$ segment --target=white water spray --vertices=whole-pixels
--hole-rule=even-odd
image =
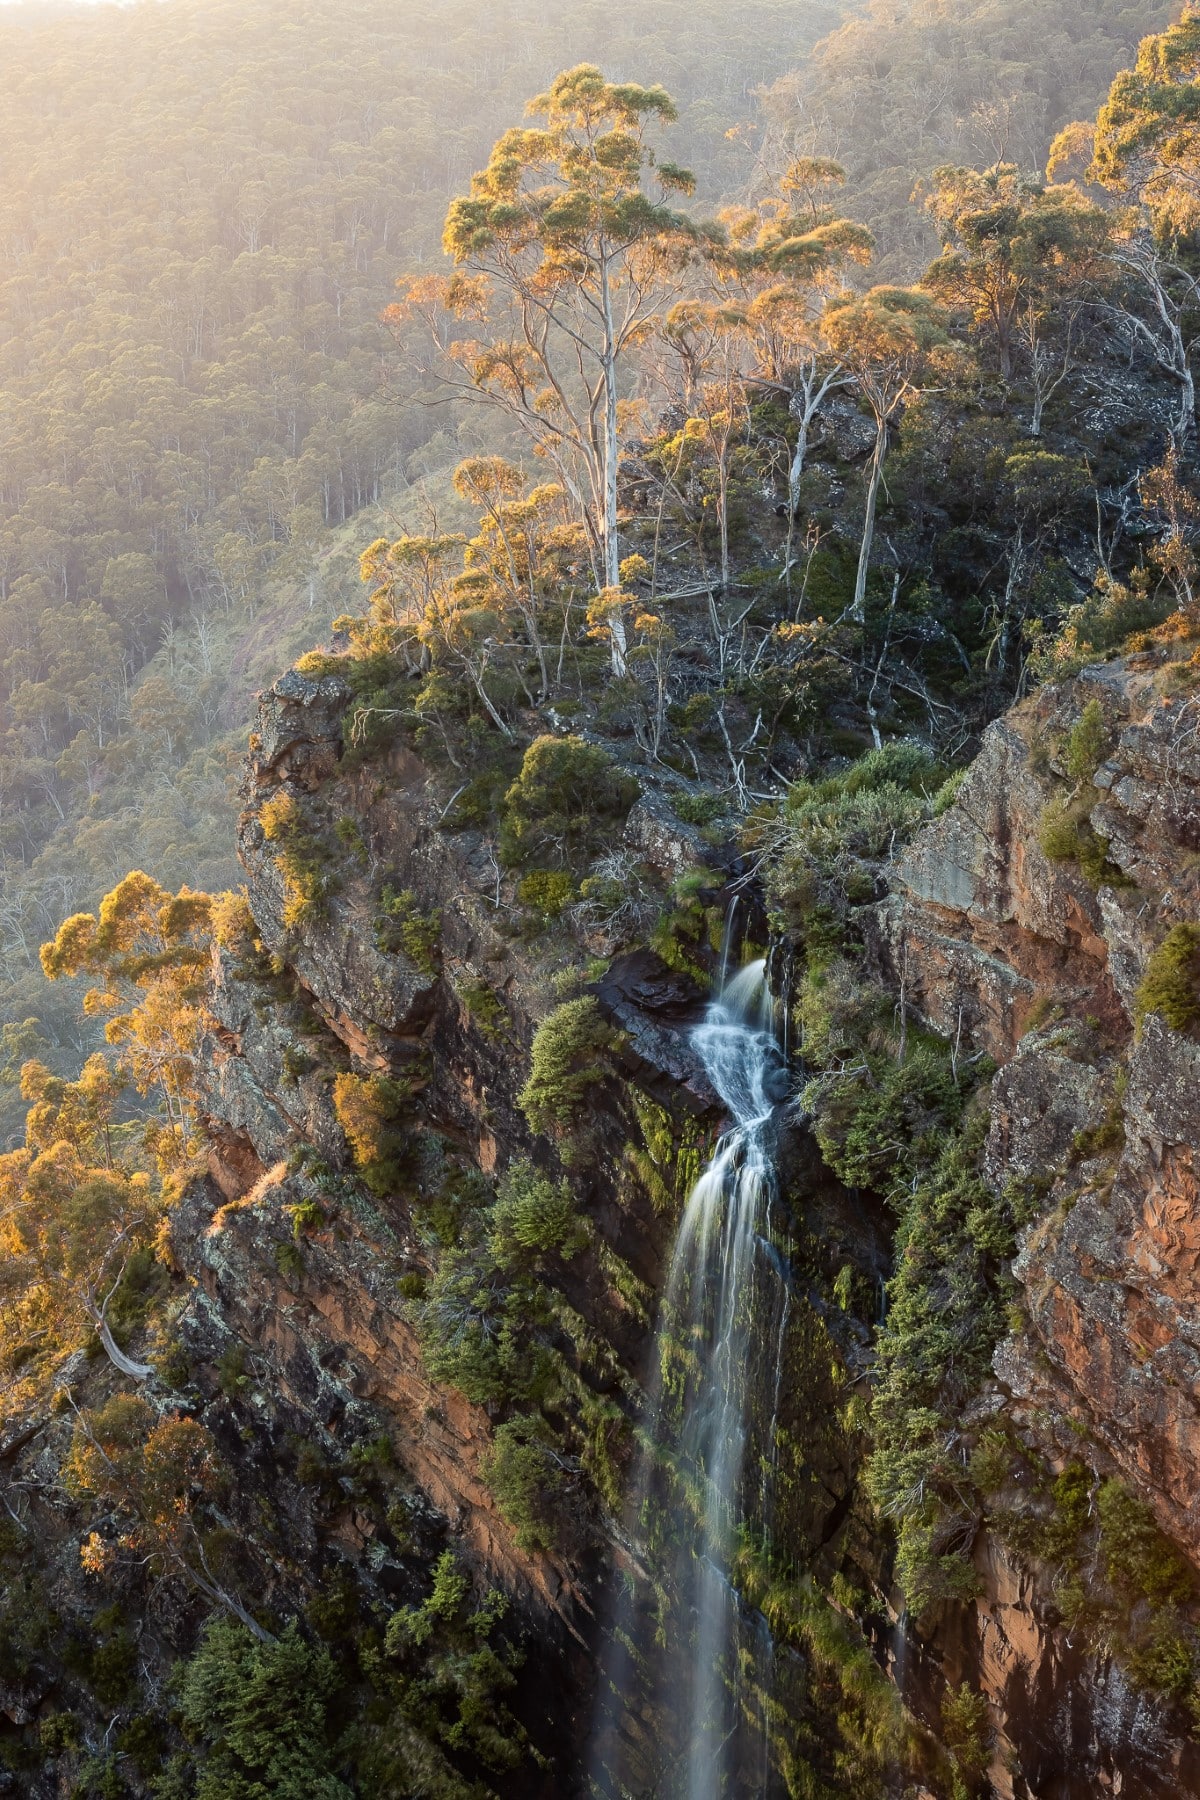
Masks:
[[[738,1601],[728,1573],[743,1508],[743,1483],[753,1401],[754,1344],[763,1334],[754,1302],[759,1273],[772,1283],[773,1411],[778,1402],[779,1335],[786,1323],[786,1295],[772,1256],[764,1255],[773,1181],[769,1134],[780,1062],[763,962],[755,962],[724,983],[692,1041],[732,1122],[686,1202],[674,1245],[660,1315],[631,1516],[639,1566],[615,1626],[603,1674],[599,1728],[592,1773],[593,1792],[615,1796],[637,1791],[651,1770],[656,1791],[677,1800],[721,1800],[746,1786],[751,1760],[759,1772],[749,1791],[762,1792],[762,1745],[740,1746]],[[651,1742],[655,1714],[674,1723],[679,1741],[673,1748]]]

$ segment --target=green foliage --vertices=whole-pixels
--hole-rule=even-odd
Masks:
[[[677,816],[685,822],[697,826],[708,825],[723,817],[729,810],[727,801],[720,795],[712,792],[678,793],[671,794],[671,805]]]
[[[1006,1330],[1007,1271],[1020,1218],[1010,1197],[995,1199],[976,1171],[984,1120],[975,1117],[961,1135],[951,1138],[936,1164],[903,1205],[896,1243],[896,1271],[888,1287],[888,1312],[877,1339],[877,1374],[871,1412],[872,1445],[865,1480],[874,1504],[898,1531],[897,1576],[914,1613],[941,1597],[970,1597],[977,1581],[967,1557],[977,1527],[974,1485],[956,1450],[961,1410],[990,1370],[992,1351]]]
[[[1092,802],[1054,798],[1043,808],[1038,827],[1038,841],[1044,855],[1053,861],[1077,861],[1085,878],[1093,886],[1104,884],[1117,886],[1129,885],[1120,868],[1108,860],[1108,841],[1097,833],[1088,820]]]
[[[932,811],[934,817],[938,818],[944,815],[954,803],[969,772],[968,767],[963,767],[952,774],[937,791],[934,797]]]
[[[822,1593],[812,1578],[781,1565],[760,1548],[744,1540],[734,1562],[734,1579],[745,1600],[765,1616],[775,1642],[800,1647],[812,1668],[816,1698],[833,1730],[840,1790],[867,1797],[882,1794],[885,1780],[898,1769],[914,1776],[920,1767],[917,1743],[897,1690],[873,1656],[871,1646],[855,1619]],[[787,1713],[769,1713],[774,1751],[782,1767],[795,1775],[789,1791],[804,1796],[833,1794],[834,1788],[816,1784],[815,1772],[804,1756],[804,1735]]]
[[[634,1086],[629,1091],[642,1143],[631,1143],[627,1148],[629,1163],[656,1211],[666,1215],[675,1212],[694,1186],[702,1168],[703,1133],[696,1121],[686,1114],[679,1120]]]
[[[78,1747],[80,1740],[80,1723],[72,1712],[57,1712],[40,1719],[38,1730],[39,1743],[43,1751],[49,1756],[55,1756]]]
[[[556,1183],[539,1174],[528,1161],[515,1161],[498,1183],[496,1200],[491,1212],[492,1246],[499,1267],[506,1268],[554,1254],[569,1259],[580,1252],[590,1240],[586,1222],[580,1218],[569,1185],[564,1181]]]
[[[450,1219],[431,1276],[413,1303],[425,1364],[433,1378],[450,1384],[478,1403],[530,1405],[559,1398],[560,1371],[545,1335],[553,1313],[550,1296],[539,1277],[547,1258],[571,1259],[587,1244],[590,1234],[565,1183],[556,1184],[519,1159],[504,1173],[493,1198]]]
[[[532,1044],[530,1074],[517,1099],[533,1131],[553,1135],[567,1164],[581,1156],[587,1141],[586,1122],[591,1091],[609,1076],[608,1056],[616,1046],[617,1037],[604,1018],[597,1001],[590,995],[560,1004],[538,1027]]]
[[[403,1183],[410,1140],[400,1126],[411,1094],[407,1085],[382,1075],[360,1076],[344,1070],[336,1076],[333,1090],[334,1112],[351,1148],[356,1167],[369,1191],[381,1199],[395,1193]]]
[[[719,948],[725,913],[717,898],[722,879],[703,867],[684,868],[674,877],[671,888],[671,906],[662,913],[651,934],[651,947],[671,969],[690,978],[703,988],[709,984],[709,959]]]
[[[983,1695],[972,1690],[964,1681],[958,1689],[948,1688],[942,1697],[941,1710],[943,1739],[951,1755],[956,1773],[961,1777],[969,1792],[973,1792],[987,1770],[991,1755],[991,1734],[988,1703]]]
[[[1171,595],[1154,590],[1147,569],[1134,569],[1127,585],[1102,572],[1097,578],[1095,589],[1084,602],[1071,605],[1058,632],[1032,631],[1031,672],[1041,680],[1060,680],[1132,642],[1135,647],[1142,636],[1163,622],[1174,609]]]
[[[768,891],[773,903],[804,923],[823,906],[841,916],[847,907],[874,898],[877,866],[934,811],[934,797],[943,783],[935,760],[921,747],[902,740],[868,752],[844,772],[818,781],[799,781],[789,787],[778,817],[760,827],[772,853],[767,872]]]
[[[518,882],[517,895],[519,902],[542,921],[548,923],[558,918],[574,896],[575,886],[572,876],[566,870],[533,870]]]
[[[1162,1534],[1149,1507],[1130,1493],[1117,1479],[1110,1479],[1100,1484],[1096,1499],[1100,1528],[1100,1544],[1107,1578],[1117,1591],[1143,1598],[1159,1606],[1188,1601],[1195,1592],[1195,1579],[1184,1558]]]
[[[237,1341],[223,1351],[217,1363],[218,1383],[222,1393],[229,1399],[235,1398],[250,1384],[246,1371],[246,1346]]]
[[[528,1551],[552,1549],[556,1547],[560,1518],[554,1501],[565,1484],[563,1460],[557,1440],[540,1415],[522,1415],[498,1427],[492,1447],[481,1464],[481,1472],[491,1489],[502,1514],[512,1527],[518,1546]]]
[[[620,770],[606,751],[576,736],[556,737],[545,735],[537,737],[525,753],[520,773],[505,795],[500,836],[500,857],[509,868],[532,864],[552,869],[571,869],[589,860],[617,830],[624,821],[639,791],[636,779]]]
[[[287,789],[281,788],[260,807],[259,820],[265,839],[277,846],[277,858],[284,879],[285,893],[283,923],[290,929],[321,921],[327,916],[329,900],[341,885],[333,854],[318,832],[310,825],[296,796]]]
[[[1088,701],[1067,737],[1063,759],[1068,774],[1072,781],[1091,783],[1104,757],[1109,736],[1102,707],[1096,698]]]
[[[1174,926],[1151,956],[1135,997],[1135,1020],[1139,1028],[1147,1014],[1155,1013],[1173,1030],[1194,1035],[1200,1027],[1200,925],[1181,923]]]
[[[412,889],[397,890],[391,883],[384,885],[379,901],[375,932],[379,949],[391,954],[402,952],[419,972],[429,978],[437,974],[441,928],[440,910],[422,910]]]
[[[1095,1649],[1117,1655],[1138,1688],[1191,1705],[1200,1663],[1200,1639],[1188,1617],[1195,1597],[1195,1575],[1186,1560],[1161,1531],[1149,1507],[1115,1478],[1100,1480],[1080,1461],[1070,1461],[1052,1481],[1035,1455],[1018,1442],[1007,1441],[1007,1467],[988,1506],[989,1522],[1019,1558],[1041,1562],[1051,1574],[1055,1599],[1073,1633]],[[1016,1466],[1018,1482],[1008,1481]]]
[[[463,984],[457,988],[458,995],[474,1028],[488,1041],[497,1042],[506,1036],[510,1021],[508,1010],[499,994],[485,981],[471,981]]]
[[[362,868],[369,866],[369,855],[360,825],[356,820],[343,816],[337,820],[334,829],[337,840]]]
[[[359,1661],[379,1702],[350,1733],[346,1745],[353,1753],[361,1792],[395,1797],[426,1793],[434,1800],[478,1800],[486,1790],[456,1771],[457,1763],[499,1774],[514,1772],[533,1758],[527,1735],[505,1703],[521,1663],[520,1654],[499,1635],[507,1601],[496,1589],[477,1597],[469,1576],[451,1551],[444,1551],[433,1566],[430,1591],[422,1601],[391,1614],[381,1638],[371,1630],[359,1647]]]
[[[293,1622],[274,1643],[260,1643],[242,1627],[222,1618],[209,1623],[197,1654],[182,1668],[177,1685],[178,1708],[194,1749],[196,1800],[351,1800],[352,1791],[338,1778],[330,1734],[330,1709],[340,1684],[328,1649],[307,1645]]]
[[[819,1076],[805,1089],[805,1104],[812,1109],[817,1140],[827,1164],[851,1187],[893,1187],[907,1167],[927,1168],[961,1116],[967,1093],[955,1078],[948,1052],[943,1044],[917,1042],[901,1062],[886,1056],[869,1055],[864,1072],[830,1078]]]

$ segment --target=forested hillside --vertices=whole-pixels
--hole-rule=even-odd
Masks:
[[[421,483],[431,473],[443,518],[459,520],[447,473],[480,428],[461,408],[412,404],[410,379],[377,320],[399,271],[438,263],[442,214],[502,126],[555,70],[600,52],[609,71],[664,84],[681,110],[668,152],[695,172],[698,216],[735,197],[767,190],[798,148],[837,152],[887,253],[880,268],[916,274],[931,231],[908,201],[912,180],[962,146],[969,161],[1003,150],[1036,166],[1058,125],[1094,106],[1116,66],[1159,15],[1106,4],[1075,52],[1073,7],[950,8],[878,8],[805,54],[848,8],[751,0],[730,31],[726,13],[660,0],[632,15],[588,6],[541,10],[514,2],[479,16],[443,3],[413,13],[374,1],[344,8],[178,0],[126,9],[19,6],[0,12],[0,144],[8,177],[0,204],[0,677],[5,725],[0,773],[0,961],[12,985],[2,1017],[43,1022],[13,1041],[72,1066],[82,1048],[72,1006],[27,977],[40,939],[137,861],[167,882],[217,887],[233,878],[231,773],[254,690],[353,601],[360,545],[422,514]],[[983,122],[994,104],[1013,125],[993,144]]]
[[[879,233],[879,269],[890,277],[909,278],[932,256],[937,240],[919,209],[908,204],[915,185],[939,164],[955,163],[981,167],[1006,160],[1029,170],[1042,169],[1052,136],[1067,121],[1091,116],[1115,69],[1128,60],[1138,39],[1179,15],[1175,0],[1088,0],[1083,7],[1027,0],[869,0],[762,96],[763,140],[769,160],[788,150],[831,155],[846,165],[850,206]]]
[[[752,107],[752,91],[791,65],[837,16],[835,6],[753,3],[738,34],[674,0],[614,20],[603,6],[540,10],[518,3],[478,12],[448,3],[417,9],[361,0],[337,10],[286,0],[249,5],[174,0],[169,6],[8,8],[0,12],[0,387],[0,674],[4,727],[0,780],[0,963],[13,986],[2,1016],[19,1022],[36,1014],[67,1068],[80,1054],[77,1026],[28,976],[40,938],[138,862],[169,882],[218,887],[233,879],[231,770],[243,744],[251,691],[326,629],[357,592],[356,552],[380,528],[420,509],[412,484],[458,459],[457,413],[411,404],[380,317],[399,271],[437,257],[445,204],[539,83],[601,42],[610,66],[668,81],[682,108],[678,148],[697,168],[708,204],[747,178],[747,160],[725,130]],[[383,507],[371,524],[337,528],[363,507]]]

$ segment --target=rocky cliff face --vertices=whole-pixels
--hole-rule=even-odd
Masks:
[[[432,1531],[446,1533],[479,1574],[509,1591],[540,1643],[530,1679],[544,1727],[579,1741],[585,1720],[600,1573],[625,1553],[593,1516],[555,1552],[522,1548],[484,1478],[496,1418],[427,1376],[404,1291],[430,1267],[418,1216],[402,1194],[375,1201],[350,1180],[354,1158],[332,1096],[337,1071],[387,1075],[413,1095],[409,1135],[491,1175],[520,1155],[546,1160],[517,1103],[535,1027],[559,994],[578,991],[589,943],[586,925],[521,935],[514,889],[485,831],[445,828],[452,792],[409,749],[358,762],[343,741],[350,695],[338,677],[289,674],[264,697],[246,779],[240,842],[253,925],[251,940],[215,951],[205,1094],[212,1145],[209,1180],[193,1184],[175,1220],[176,1255],[199,1284],[184,1330],[211,1365],[235,1343],[249,1350],[264,1442],[301,1434],[327,1449],[383,1427]],[[1200,915],[1200,769],[1193,702],[1174,667],[1143,657],[1091,670],[1039,694],[992,727],[954,803],[902,855],[868,930],[872,963],[910,1012],[948,1036],[964,1058],[987,1052],[998,1063],[984,1169],[995,1188],[1019,1182],[1039,1202],[1016,1264],[1022,1311],[968,1426],[1005,1412],[1056,1469],[1082,1453],[1100,1474],[1120,1473],[1192,1559],[1200,1564],[1200,1334],[1194,1326],[1200,1246],[1193,1147],[1200,1141],[1200,1049],[1152,1015],[1134,1034],[1135,996],[1152,951],[1170,924]],[[937,1728],[939,1694],[966,1678],[989,1698],[996,1733],[990,1779],[999,1796],[1178,1795],[1200,1786],[1200,1762],[1174,1722],[1120,1668],[1075,1642],[1039,1575],[985,1528],[973,1549],[982,1592],[976,1605],[895,1634],[887,1655],[909,1701]],[[570,1177],[598,1230],[590,1249],[560,1277],[565,1300],[610,1356],[595,1391],[617,1394],[641,1366],[668,1225],[624,1174],[630,1121],[599,1085],[592,1153]],[[643,950],[617,957],[593,991],[620,1038],[619,1063],[641,1095],[704,1128],[717,1114],[686,1040],[701,991]],[[832,1267],[849,1257],[875,1282],[887,1259],[879,1222],[825,1179],[801,1138],[782,1148]],[[882,1587],[883,1559],[835,1449],[814,1476],[803,1531],[832,1569],[842,1556]],[[623,842],[663,883],[711,853],[653,792],[632,809]],[[319,915],[298,917],[270,806],[290,795],[335,868]],[[316,1562],[334,1552],[385,1575],[396,1548],[352,1496],[301,1535]],[[436,955],[416,960],[378,929],[381,890],[403,887],[415,917],[438,918]],[[1071,736],[1090,701],[1098,752],[1081,775]],[[1044,828],[1065,812],[1075,854]],[[845,1365],[862,1372],[865,1350],[846,1337]],[[644,1288],[614,1278],[611,1251]]]
[[[192,1184],[173,1218],[174,1252],[198,1290],[180,1330],[193,1355],[213,1367],[232,1351],[248,1356],[263,1437],[273,1442],[301,1436],[334,1462],[355,1437],[383,1430],[425,1519],[434,1521],[480,1579],[506,1591],[531,1642],[532,1667],[521,1688],[532,1697],[534,1735],[577,1748],[586,1723],[597,1560],[612,1555],[587,1517],[555,1553],[522,1548],[481,1471],[495,1440],[494,1411],[428,1379],[405,1293],[429,1274],[430,1257],[412,1195],[436,1187],[449,1160],[494,1176],[520,1155],[548,1162],[517,1104],[536,1024],[564,992],[579,992],[588,942],[566,927],[521,936],[514,880],[498,866],[492,840],[479,830],[443,830],[454,790],[402,747],[356,766],[342,739],[350,692],[338,679],[291,672],[264,696],[246,773],[239,837],[251,923],[239,941],[215,948],[209,1002],[215,1024],[201,1054],[210,1175]],[[571,1180],[598,1225],[593,1245],[559,1275],[565,1303],[602,1344],[605,1373],[586,1375],[602,1396],[627,1386],[645,1353],[649,1315],[643,1298],[657,1281],[667,1226],[626,1172],[628,1121],[598,1086],[591,1097],[594,1154]],[[706,1128],[717,1113],[685,1034],[704,999],[700,989],[646,951],[615,959],[594,992],[619,1035],[618,1060],[638,1093]],[[338,1072],[385,1076],[412,1096],[401,1128],[416,1165],[406,1192],[375,1200],[360,1183],[333,1093]],[[307,845],[322,838],[331,875],[321,909],[291,915],[287,851],[264,830],[264,811],[283,794],[302,806]],[[302,1534],[315,1571],[332,1550],[370,1572],[396,1560],[391,1534],[349,1500]],[[635,805],[624,828],[628,845],[666,881],[696,858],[695,832],[650,795]],[[407,915],[436,923],[436,944],[416,958],[380,931],[380,894],[389,884],[404,891]],[[614,1254],[634,1281],[613,1278]]]
[[[980,1401],[980,1417],[1001,1408],[1040,1443],[1053,1468],[1082,1455],[1099,1474],[1118,1473],[1195,1565],[1200,1565],[1200,1207],[1196,1163],[1200,1132],[1200,1048],[1153,1013],[1138,1021],[1136,996],[1152,953],[1172,925],[1200,917],[1200,711],[1190,668],[1149,653],[1083,671],[1074,679],[1041,691],[991,728],[954,804],[902,855],[868,933],[874,962],[912,1010],[969,1050],[986,1050],[997,1062],[985,1169],[994,1188],[1017,1182],[1039,1201],[1015,1265],[1021,1322],[995,1353],[995,1388]],[[970,1656],[1033,1794],[1187,1794],[1200,1783],[1197,1754],[1111,1663],[1086,1664],[1036,1582],[1017,1573],[1002,1547],[984,1533],[976,1549],[986,1591],[973,1624]],[[1097,750],[1081,770],[1079,725],[1086,707]],[[1014,1791],[1000,1755],[990,1773],[999,1793]],[[1060,827],[1069,814],[1078,857]]]

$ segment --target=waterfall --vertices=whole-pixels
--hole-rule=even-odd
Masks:
[[[735,1793],[766,1792],[763,1733],[750,1742],[742,1719],[738,1599],[728,1575],[738,1527],[749,1511],[761,1529],[769,1516],[774,1422],[770,1416],[760,1481],[745,1480],[756,1383],[765,1391],[769,1415],[777,1407],[787,1291],[766,1235],[773,1189],[771,1126],[782,1068],[762,961],[725,978],[728,949],[722,959],[722,985],[692,1039],[711,1083],[727,1109],[730,1125],[688,1197],[674,1244],[662,1301],[629,1513],[630,1565],[604,1665],[591,1775],[592,1793],[616,1797],[648,1791],[675,1800],[722,1800]],[[755,1352],[766,1348],[767,1364],[760,1383]]]

